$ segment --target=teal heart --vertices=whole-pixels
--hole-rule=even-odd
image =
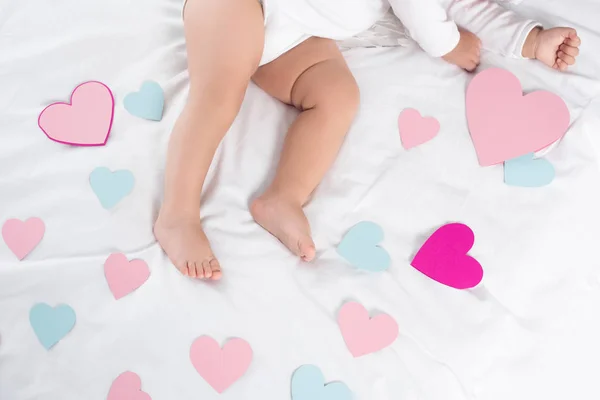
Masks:
[[[344,383],[336,382],[325,385],[324,377],[320,369],[313,365],[303,365],[296,370],[293,375],[291,384],[292,400],[351,400],[353,396],[351,391]]]
[[[164,106],[164,94],[163,90],[159,84],[153,81],[147,81],[142,84],[141,89],[137,92],[127,94],[124,99],[124,107],[130,114],[147,120],[160,121],[162,118]]]
[[[504,166],[504,180],[507,185],[523,187],[539,187],[544,186],[552,182],[555,176],[555,170],[552,164],[548,161],[544,159],[534,159],[534,152],[514,159],[505,161]]]
[[[89,179],[92,189],[100,201],[101,205],[106,209],[109,209],[113,207],[133,190],[135,180],[133,174],[127,170],[120,170],[113,172],[104,167],[98,167],[91,172]]]
[[[74,311],[69,305],[61,304],[54,308],[44,303],[38,303],[33,306],[30,311],[30,323],[41,344],[48,350],[61,340],[67,334],[73,329],[76,321],[76,316]]]
[[[340,255],[357,268],[374,272],[383,271],[389,268],[391,261],[390,257],[387,251],[376,245],[383,240],[384,234],[382,228],[378,225],[372,222],[366,221],[362,221],[350,229],[337,247],[337,251]]]

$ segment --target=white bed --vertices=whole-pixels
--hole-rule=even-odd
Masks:
[[[221,146],[207,182],[203,205],[204,225],[225,270],[224,281],[213,285],[186,279],[172,267],[153,238],[151,228],[161,200],[162,171],[168,134],[183,104],[188,84],[179,0],[33,1],[3,1],[0,5],[0,219],[41,217],[47,226],[43,242],[21,263],[0,241],[0,400],[105,400],[112,381],[123,371],[135,371],[153,400],[198,399],[273,400],[290,399],[290,375],[302,364],[318,365],[328,381],[345,381],[358,400],[460,400],[599,399],[600,267],[597,251],[600,240],[600,30],[600,3],[595,0],[527,0],[517,9],[546,23],[569,23],[578,29],[583,41],[582,54],[573,71],[562,75],[531,62],[506,60],[485,53],[483,68],[495,65],[514,71],[527,90],[548,89],[562,96],[571,111],[572,125],[564,140],[546,156],[558,171],[554,183],[542,188],[526,189],[504,185],[502,166],[479,168],[464,117],[464,90],[471,76],[409,47],[352,49],[345,53],[362,91],[362,108],[336,163],[307,208],[319,253],[313,265],[300,264],[281,244],[253,222],[247,204],[271,176],[284,133],[296,113],[251,86],[238,118]],[[99,80],[111,86],[117,102],[112,134],[106,147],[74,148],[49,141],[37,125],[37,115],[48,103],[67,100],[72,88],[86,80]],[[411,258],[432,229],[451,221],[465,222],[476,232],[473,254],[486,270],[482,284],[473,290],[459,291],[438,284],[409,266]],[[254,350],[254,360],[245,376],[219,396],[196,372],[188,359],[192,340],[208,334],[221,343],[232,336],[246,339]],[[370,310],[390,313],[400,325],[400,336],[391,348],[355,360],[346,348],[336,323],[336,313],[346,300],[358,300]],[[383,246],[393,258],[390,270],[380,273],[364,273],[347,264],[334,250],[344,233],[361,219],[379,223],[385,231]],[[70,304],[78,315],[75,328],[49,352],[40,345],[29,323],[29,309],[37,302]],[[105,258],[114,251],[149,262],[152,277],[134,293],[116,302],[109,291],[102,271]],[[88,174],[97,166],[132,170],[136,179],[135,190],[110,212],[102,208],[88,185]],[[438,118],[442,127],[437,139],[407,152],[401,148],[397,128],[398,113],[407,106]],[[133,118],[123,108],[123,97],[149,78],[165,88],[166,106],[162,123]]]

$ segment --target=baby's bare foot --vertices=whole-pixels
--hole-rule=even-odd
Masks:
[[[315,256],[315,246],[311,236],[309,223],[300,205],[289,201],[277,194],[271,193],[266,193],[255,200],[251,205],[250,210],[256,222],[276,237],[295,254],[300,257],[305,261],[311,261]]]
[[[158,219],[154,227],[154,233],[159,243],[171,261],[179,270],[184,275],[194,278],[209,278],[215,280],[221,279],[222,274],[220,266],[213,254],[207,238],[202,229],[200,221],[198,217],[170,217],[161,211]]]

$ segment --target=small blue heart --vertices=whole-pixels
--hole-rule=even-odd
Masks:
[[[153,81],[145,81],[138,92],[135,92],[127,94],[124,99],[124,107],[132,115],[145,119],[156,121],[160,121],[162,118],[164,106],[164,94],[163,90],[159,84]]]
[[[325,385],[324,377],[320,369],[313,365],[303,365],[296,370],[293,375],[291,384],[292,400],[352,400],[352,393],[348,387],[343,383],[339,382],[330,383]]]
[[[70,306],[63,304],[57,306],[53,308],[45,303],[38,303],[33,306],[30,311],[30,323],[41,344],[48,350],[51,348],[73,329],[76,321],[76,315],[74,311]]]
[[[127,170],[119,170],[112,173],[108,168],[102,167],[98,167],[91,172],[89,179],[92,189],[105,209],[109,209],[113,207],[133,190],[135,180],[133,174]]]
[[[534,159],[534,152],[517,158],[505,161],[504,166],[504,180],[507,185],[525,187],[540,187],[548,184],[552,182],[555,176],[555,171],[553,165],[548,161],[544,159]]]
[[[382,228],[373,222],[363,221],[351,228],[341,241],[337,248],[337,252],[349,262],[357,268],[375,272],[383,271],[389,268],[391,261],[390,257],[387,251],[376,245],[383,240],[384,234]]]

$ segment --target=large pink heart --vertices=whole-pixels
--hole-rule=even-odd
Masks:
[[[95,81],[90,81],[77,86],[72,93],[69,103],[58,102],[49,105],[39,114],[38,124],[47,137],[56,142],[79,146],[101,146],[106,143],[112,126],[114,110],[114,98],[111,91],[105,84]]]
[[[113,382],[108,395],[107,400],[151,400],[151,397],[146,393],[141,390],[141,380],[139,376],[132,372],[128,371],[119,375]]]
[[[466,289],[476,286],[482,280],[483,270],[478,261],[466,254],[474,244],[474,233],[468,226],[458,223],[451,223],[441,227],[430,236],[417,253],[412,261],[411,265],[427,276],[443,284],[458,289]]]
[[[42,239],[45,232],[45,226],[42,220],[38,218],[30,218],[24,222],[18,219],[9,219],[3,224],[2,231],[2,235],[5,242],[9,248],[17,257],[20,260],[26,257],[39,243]]]
[[[440,127],[438,120],[432,117],[422,117],[418,110],[409,108],[402,111],[398,119],[398,123],[399,131],[402,143],[405,149],[409,149],[422,144],[434,138],[439,131]]]
[[[524,96],[518,78],[508,71],[498,68],[486,69],[474,77],[468,87],[466,95],[466,113],[470,132],[478,157],[480,165],[487,166],[496,164],[540,150],[558,140],[566,133],[570,120],[569,111],[565,103],[558,95],[545,91],[536,91]]]
[[[117,300],[125,296],[141,286],[150,277],[150,271],[146,262],[140,259],[136,259],[129,261],[125,255],[120,253],[114,253],[109,256],[105,262],[104,266],[105,276],[110,289],[114,296]]]
[[[190,357],[193,365],[202,378],[214,388],[220,394],[245,374],[251,362],[253,353],[251,347],[245,340],[237,338],[232,339],[227,342],[222,350],[215,340],[207,336],[202,336],[195,340],[192,345],[190,351]]]
[[[341,309],[338,316],[338,324],[347,346],[352,355],[356,357],[376,352],[390,345],[396,340],[399,330],[397,323],[392,317],[386,314],[381,314],[369,319],[368,311],[360,304],[355,302],[350,302],[345,304]]]

